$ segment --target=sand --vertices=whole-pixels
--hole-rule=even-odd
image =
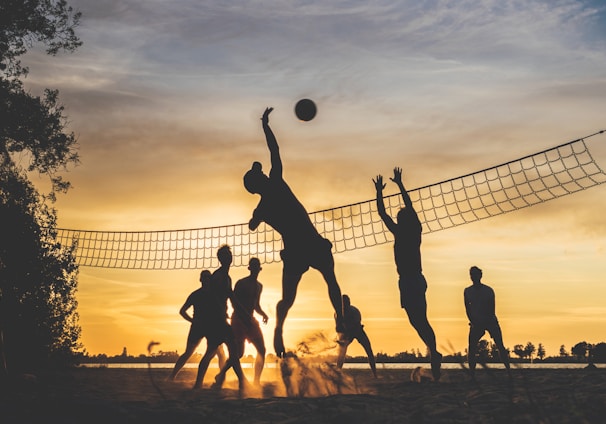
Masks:
[[[291,376],[298,376],[302,382],[291,381],[290,396],[279,369],[265,369],[262,379],[262,387],[242,395],[232,372],[221,391],[209,387],[216,370],[209,370],[203,389],[191,390],[196,370],[184,369],[175,381],[165,380],[171,370],[79,368],[49,376],[15,381],[9,390],[3,392],[0,401],[0,423],[161,423],[422,423],[606,423],[606,369],[513,369],[511,380],[504,370],[478,369],[476,381],[472,381],[464,370],[445,370],[439,383],[423,378],[420,383],[411,381],[411,369],[387,370],[379,368],[379,378],[375,380],[369,370],[336,370],[333,366],[314,365],[304,369],[291,369]]]

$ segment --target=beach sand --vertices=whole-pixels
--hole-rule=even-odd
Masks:
[[[264,369],[262,387],[241,396],[235,377],[231,371],[223,388],[217,391],[209,387],[217,369],[209,369],[203,389],[191,390],[196,370],[184,368],[175,381],[167,381],[170,369],[134,369],[78,368],[50,376],[18,380],[0,398],[0,423],[7,423],[172,423],[501,423],[606,423],[606,369],[512,369],[512,379],[508,378],[506,371],[482,368],[478,369],[475,383],[464,370],[445,370],[440,381],[436,383],[425,378],[418,382],[411,381],[412,369],[384,370],[379,366],[379,378],[375,380],[369,370],[336,370],[333,366],[313,365],[303,369],[290,367],[290,396],[279,369]],[[252,382],[251,369],[245,369],[247,375]],[[422,370],[422,375],[429,375],[428,370]]]

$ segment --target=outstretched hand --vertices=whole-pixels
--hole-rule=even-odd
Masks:
[[[268,107],[264,112],[262,118],[261,118],[263,125],[267,125],[269,122],[269,114],[273,111],[273,107]]]
[[[402,183],[402,169],[399,167],[395,167],[394,170],[394,177],[389,179],[398,185]]]
[[[373,182],[377,191],[381,191],[385,188],[385,184],[383,183],[383,179],[382,175],[377,175],[376,179],[373,179]]]

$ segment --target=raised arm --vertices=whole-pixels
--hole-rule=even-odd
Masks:
[[[253,212],[253,215],[249,222],[248,226],[251,231],[255,231],[257,229],[261,222],[261,221]]]
[[[279,147],[276,139],[269,125],[269,115],[274,109],[270,107],[265,109],[265,111],[261,119],[263,128],[266,138],[267,145],[270,152],[271,164],[270,176],[282,177],[282,163],[279,151]]]
[[[385,188],[385,184],[383,182],[383,178],[381,175],[377,175],[376,179],[372,179],[376,189],[376,196],[377,208],[379,215],[382,219],[386,225],[389,230],[395,234],[396,226],[393,220],[386,212],[384,204],[383,195],[383,189]]]
[[[399,188],[404,201],[405,207],[410,208],[414,210],[411,200],[403,184],[402,179],[402,170],[398,167],[394,167],[394,177],[389,179],[397,184]]]

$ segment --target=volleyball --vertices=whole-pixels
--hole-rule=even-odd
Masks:
[[[310,121],[315,117],[317,110],[315,103],[309,99],[301,99],[296,103],[295,108],[295,113],[298,119],[302,121]]]

